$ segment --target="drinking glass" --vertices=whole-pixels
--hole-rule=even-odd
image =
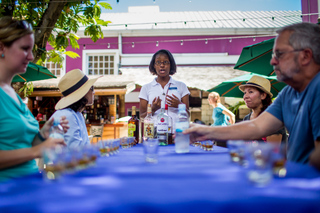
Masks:
[[[286,163],[286,146],[284,145],[272,144],[272,147],[273,145],[271,156],[272,154],[272,164],[273,174],[278,177],[285,177],[287,172],[285,165]]]
[[[65,167],[63,163],[63,158],[61,158],[62,154],[62,148],[60,147],[56,147],[58,148],[47,148],[42,150],[42,154],[44,162],[44,168],[43,175],[44,179],[49,180],[55,180],[59,178],[60,178],[61,174],[65,169]]]
[[[257,186],[264,186],[268,184],[272,179],[273,176],[272,171],[272,159],[271,155],[273,147],[270,143],[260,142],[254,142],[252,143],[247,145],[247,158],[248,162],[247,175],[249,180]]]
[[[245,144],[246,143],[242,140],[228,140],[227,142],[227,146],[229,150],[229,152],[231,159],[232,162],[240,163],[240,162],[244,156],[244,152],[243,151]]]
[[[153,139],[149,138],[149,139],[143,141],[144,152],[145,156],[145,161],[148,163],[157,163],[158,161],[158,148],[159,144],[158,139]]]

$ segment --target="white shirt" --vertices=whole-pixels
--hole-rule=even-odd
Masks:
[[[183,97],[190,94],[190,93],[185,83],[175,80],[170,76],[170,79],[164,88],[156,81],[156,78],[151,82],[147,84],[143,85],[140,91],[139,98],[148,101],[148,104],[152,104],[152,102],[156,97],[160,97],[163,103],[165,100],[166,94],[170,95],[171,96],[174,94],[181,102],[182,97]],[[178,112],[178,108],[170,107],[168,109],[168,113],[171,117],[173,121],[173,131],[175,128],[175,122]],[[156,118],[159,113],[160,113],[160,109],[154,113],[153,117]]]

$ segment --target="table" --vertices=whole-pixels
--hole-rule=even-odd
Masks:
[[[284,178],[275,178],[267,187],[259,188],[252,185],[246,178],[244,169],[230,161],[227,148],[215,147],[213,151],[204,151],[197,147],[190,147],[190,154],[175,154],[173,144],[159,149],[159,164],[145,164],[143,156],[143,149],[141,145],[126,149],[120,149],[119,153],[109,157],[99,158],[96,166],[68,175],[55,182],[44,182],[40,174],[33,175],[0,183],[0,212],[146,212],[254,212],[265,213],[288,212],[292,213],[299,212],[320,212],[320,172],[309,166],[287,162],[288,175]]]

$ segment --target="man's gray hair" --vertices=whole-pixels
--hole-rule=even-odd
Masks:
[[[290,25],[283,27],[276,32],[279,34],[285,31],[289,31],[292,32],[289,39],[289,44],[295,49],[304,49],[309,48],[312,50],[315,63],[320,64],[320,27],[317,25],[312,23],[302,22],[304,23],[299,23]]]

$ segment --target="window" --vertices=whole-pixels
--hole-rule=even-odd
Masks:
[[[64,72],[60,64],[52,62],[47,62],[49,61],[45,62],[44,66],[53,74],[58,77],[58,76],[62,76],[64,73]]]
[[[88,61],[87,65],[88,75],[112,75],[116,74],[115,71],[115,56],[112,54],[89,54],[91,55],[87,55],[87,61]]]

